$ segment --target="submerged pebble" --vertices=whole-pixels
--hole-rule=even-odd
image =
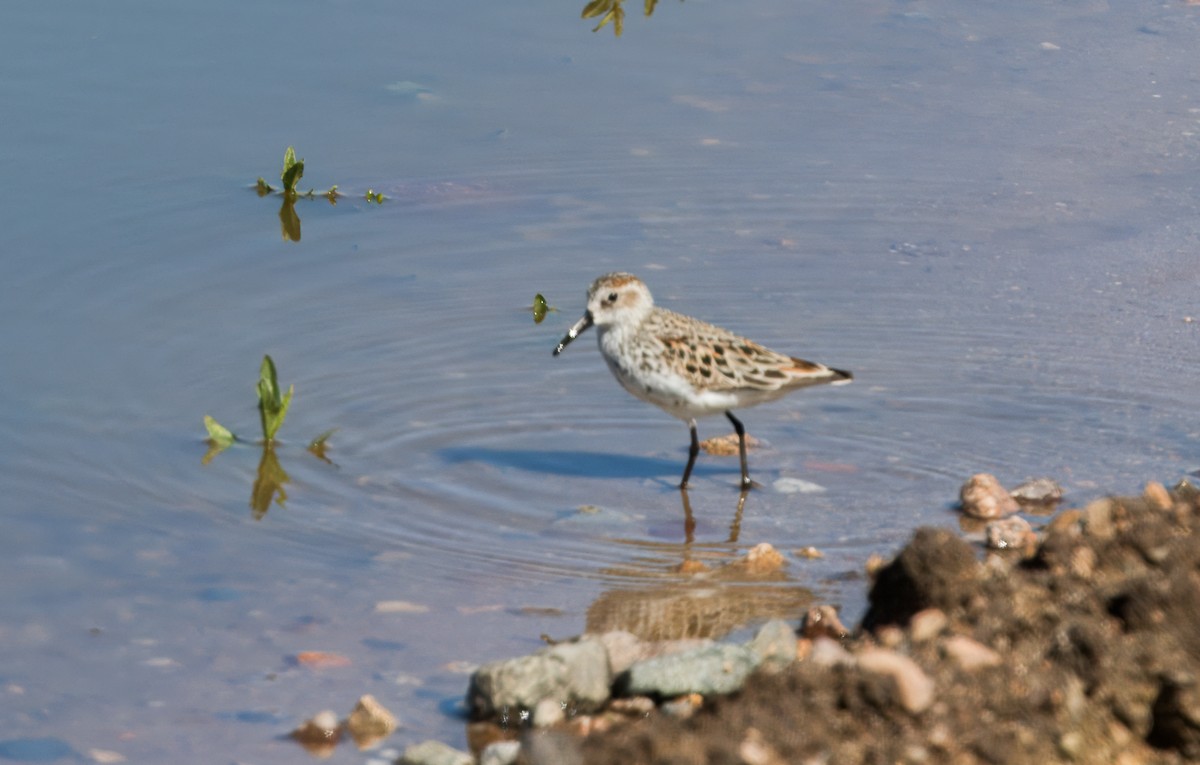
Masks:
[[[987,546],[992,549],[999,550],[1027,549],[1036,543],[1036,537],[1029,522],[1018,516],[990,522],[987,526],[985,531]]]
[[[987,473],[980,473],[971,477],[962,487],[960,491],[961,510],[965,515],[982,519],[994,519],[1006,517],[1020,511],[1016,501],[1003,487],[995,476]]]
[[[1063,494],[1063,489],[1057,482],[1049,478],[1041,477],[1026,480],[1010,491],[1011,496],[1019,502],[1038,504],[1051,504],[1061,501]]]

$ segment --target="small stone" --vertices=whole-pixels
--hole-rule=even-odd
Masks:
[[[971,638],[960,635],[956,635],[947,638],[943,643],[943,647],[947,655],[957,663],[962,670],[969,672],[983,668],[998,666],[1002,663],[1002,658],[996,651]]]
[[[630,667],[624,678],[622,695],[678,696],[691,693],[708,694],[728,694],[740,689],[746,678],[760,663],[759,654],[744,646],[725,644],[719,644],[682,653],[654,658],[639,662]]]
[[[393,714],[381,704],[370,693],[361,697],[345,722],[345,727],[354,739],[360,749],[368,747],[389,735],[396,729],[397,721]]]
[[[698,560],[691,559],[686,560],[675,566],[674,571],[679,574],[690,575],[707,572],[711,570],[709,566],[703,562]]]
[[[342,732],[336,713],[330,710],[325,710],[318,713],[291,732],[291,737],[313,754],[318,755],[324,752],[331,752],[340,739]]]
[[[877,553],[872,553],[867,558],[864,565],[864,570],[868,577],[873,579],[882,569],[888,565],[888,560],[883,556]]]
[[[805,638],[814,639],[821,637],[837,640],[841,640],[848,636],[849,631],[840,620],[836,610],[833,606],[826,604],[812,607],[806,612],[801,624],[800,633]]]
[[[812,546],[808,546],[794,550],[794,554],[799,557],[809,559],[820,559],[825,557],[824,553],[818,549]]]
[[[652,713],[656,707],[654,700],[647,696],[634,696],[630,697],[615,699],[610,702],[608,709],[617,714],[633,717],[645,717]]]
[[[703,695],[696,693],[690,693],[663,703],[660,708],[661,712],[666,716],[681,720],[689,718],[703,705]]]
[[[474,719],[484,719],[496,716],[502,708],[533,709],[543,698],[566,703],[584,713],[599,709],[608,699],[613,676],[605,643],[595,636],[585,636],[577,641],[561,643],[541,650],[529,656],[489,663],[481,667],[472,675],[466,703]]]
[[[736,433],[731,433],[724,436],[713,437],[700,442],[700,448],[707,454],[718,456],[736,456],[740,454],[739,438]],[[748,434],[745,437],[747,451],[759,448],[760,440]]]
[[[122,754],[116,751],[97,749],[90,749],[87,754],[92,760],[103,765],[109,765],[126,761],[126,757]]]
[[[1083,735],[1077,731],[1069,731],[1059,736],[1058,745],[1061,753],[1069,759],[1074,760],[1078,758],[1083,752],[1086,743]]]
[[[961,510],[965,515],[986,520],[1006,517],[1020,511],[1017,503],[992,474],[981,473],[973,476],[963,485],[960,491]]]
[[[750,549],[745,556],[732,564],[744,568],[749,573],[758,575],[779,572],[786,564],[785,558],[770,544],[763,542]]]
[[[931,678],[911,659],[894,651],[876,648],[867,648],[856,656],[856,663],[863,671],[889,677],[894,681],[899,702],[910,714],[918,714],[926,709],[934,702],[936,686]]]
[[[585,714],[568,717],[565,729],[575,736],[584,737],[607,731],[613,727],[613,721],[618,718],[614,715],[606,715],[600,714],[594,715]]]
[[[936,608],[928,608],[915,613],[911,618],[909,626],[910,635],[913,642],[925,642],[935,638],[943,632],[948,624],[948,618],[943,610]]]
[[[874,631],[873,635],[878,644],[887,648],[896,648],[903,644],[905,637],[905,632],[897,625],[891,624],[881,626]]]
[[[1109,498],[1101,498],[1090,503],[1082,510],[1084,527],[1088,536],[1094,537],[1098,539],[1109,539],[1115,535],[1114,517],[1116,508],[1115,502]]]
[[[480,753],[479,765],[514,765],[517,761],[520,751],[520,743],[516,741],[500,741],[491,744]]]
[[[1036,537],[1030,524],[1025,519],[1018,516],[1015,516],[1001,520],[993,521],[987,524],[985,531],[986,543],[989,548],[997,550],[1019,550],[1029,548],[1036,543]]]
[[[794,661],[796,656],[796,636],[791,626],[782,620],[774,619],[763,625],[757,632],[752,640],[746,645],[761,657],[761,664],[770,669],[779,669],[786,666]]]
[[[1035,504],[1051,504],[1061,501],[1063,494],[1063,488],[1053,479],[1043,477],[1026,480],[1010,491],[1010,495],[1019,502]]]
[[[565,711],[562,703],[550,698],[545,698],[538,702],[534,708],[532,718],[533,726],[540,728],[545,728],[556,724],[565,719]]]
[[[814,665],[826,667],[849,665],[854,663],[854,656],[839,643],[828,638],[820,637],[813,641],[809,659]]]
[[[412,745],[406,748],[396,765],[474,765],[474,758],[469,754],[453,748],[441,742],[434,740],[427,740],[418,744]]]
[[[1146,484],[1143,494],[1146,501],[1153,507],[1161,511],[1170,510],[1173,505],[1172,499],[1166,489],[1161,483],[1155,481],[1151,481]]]
[[[1077,576],[1084,579],[1091,579],[1094,573],[1098,561],[1096,553],[1091,547],[1084,545],[1080,545],[1071,550],[1069,561],[1069,566],[1072,573]]]
[[[779,754],[764,738],[756,728],[748,728],[738,749],[739,760],[746,765],[785,765],[786,761]]]

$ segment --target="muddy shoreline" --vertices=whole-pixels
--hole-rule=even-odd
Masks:
[[[1151,482],[1142,496],[1104,499],[1054,515],[1025,550],[982,554],[950,529],[922,527],[892,561],[876,572],[864,621],[846,639],[801,638],[797,661],[781,672],[755,674],[738,694],[708,700],[687,720],[659,714],[571,742],[584,763],[750,763],[756,765],[807,762],[1018,763],[1175,763],[1200,759],[1200,491],[1185,481],[1169,492]],[[894,669],[877,671],[881,656],[887,656]]]
[[[1178,763],[1200,759],[1200,491],[1186,479],[1170,490],[1152,481],[1141,496],[1106,498],[1055,513],[1021,545],[1001,551],[982,549],[948,528],[922,527],[894,558],[872,570],[868,610],[860,624],[847,631],[827,607],[796,615],[802,626],[759,651],[774,652],[732,694],[632,691],[628,661],[611,674],[612,695],[580,712],[498,726],[481,711],[469,730],[475,752],[486,763],[645,763],[658,765],[824,763]],[[580,653],[558,646],[543,654]]]

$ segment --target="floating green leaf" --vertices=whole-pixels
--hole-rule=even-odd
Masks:
[[[557,308],[548,305],[547,301],[541,293],[535,295],[531,309],[535,323],[540,324],[545,318],[548,312],[556,312]]]
[[[235,435],[216,421],[210,415],[205,415],[203,420],[211,442],[219,445],[228,446],[237,440]]]
[[[202,460],[202,464],[206,465],[215,457],[235,442],[237,438],[233,433],[216,422],[211,416],[205,415],[204,424],[209,436],[207,443],[209,447]]]
[[[304,160],[296,160],[296,155],[293,147],[289,146],[285,152],[284,165],[281,177],[285,195],[295,195],[298,182],[302,178],[304,170]]]
[[[270,195],[275,189],[265,182],[264,178],[258,177],[256,184],[256,191],[259,197]]]
[[[385,197],[381,192],[376,192],[372,189],[368,189],[365,195],[365,199],[369,202],[380,204],[384,201]]]
[[[275,435],[285,418],[294,392],[294,386],[290,386],[286,395],[282,395],[278,384],[274,362],[269,355],[265,355],[260,370],[260,377],[257,386],[260,416],[264,439],[269,444],[273,442]]]
[[[644,15],[648,17],[652,15],[657,3],[657,0],[645,0],[644,5]]]

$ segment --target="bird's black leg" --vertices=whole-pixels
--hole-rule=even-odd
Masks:
[[[739,453],[741,464],[741,486],[743,490],[751,488],[756,484],[749,478],[748,470],[746,448],[745,430],[741,421],[736,418],[729,410],[725,412],[727,417],[732,423],[739,438]]]
[[[693,417],[689,422],[691,440],[689,451],[689,457],[682,479],[680,486],[681,489],[686,489],[694,464],[699,452],[699,443],[695,419]]]

